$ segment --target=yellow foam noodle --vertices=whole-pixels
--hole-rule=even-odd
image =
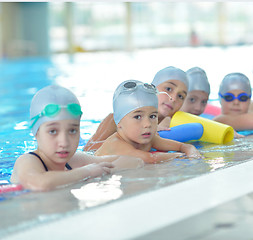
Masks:
[[[200,123],[202,124],[204,129],[203,134],[199,141],[201,141],[219,144],[224,144],[229,142],[233,140],[234,136],[234,131],[232,127],[228,125],[224,124],[208,119],[188,113],[180,111],[179,111],[174,114],[174,115],[171,120],[170,127],[178,126],[179,125],[189,123]]]

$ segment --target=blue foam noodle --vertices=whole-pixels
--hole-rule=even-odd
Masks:
[[[181,142],[185,142],[193,140],[198,140],[202,137],[204,129],[202,124],[200,123],[185,123],[187,124],[182,124],[177,126],[171,127],[170,130],[163,130],[158,132],[159,136],[163,138],[174,140]]]

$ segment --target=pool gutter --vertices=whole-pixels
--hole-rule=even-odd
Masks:
[[[120,200],[66,217],[56,221],[39,225],[21,232],[16,233],[5,238],[11,240],[17,239],[21,240],[34,239],[62,239],[60,240],[75,239],[132,239],[137,238],[175,223],[195,215],[229,201],[249,193],[253,192],[253,163],[252,159],[250,161],[210,173],[160,189],[140,194],[135,196]]]

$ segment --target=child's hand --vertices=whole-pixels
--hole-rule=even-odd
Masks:
[[[153,152],[152,155],[154,160],[153,163],[166,161],[171,160],[175,160],[173,159],[178,158],[184,156],[186,155],[184,153],[176,152],[169,153],[167,152]]]
[[[166,153],[168,156],[168,160],[183,157],[181,156],[185,156],[185,154],[180,152],[174,152],[172,153]]]
[[[162,131],[167,130],[167,131],[171,130],[169,127],[163,126],[158,125],[157,130],[158,131]]]
[[[241,134],[240,134],[234,130],[234,137],[235,139],[240,138],[244,138],[245,136]]]
[[[180,151],[185,153],[188,157],[195,158],[201,158],[202,156],[199,152],[195,147],[196,146],[194,146],[190,144],[183,144],[180,149]]]
[[[103,162],[99,163],[96,163],[90,164],[86,166],[85,165],[86,170],[90,171],[89,172],[89,176],[93,178],[99,176],[101,176],[105,174],[110,174],[112,172],[112,168],[114,168],[114,164],[113,164],[109,162]]]

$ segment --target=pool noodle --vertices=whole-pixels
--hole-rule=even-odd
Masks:
[[[203,130],[203,125],[200,123],[187,123],[185,124],[184,124],[172,127],[171,128],[170,130],[166,130],[158,131],[158,133],[160,136],[160,137],[177,141],[182,142],[186,142],[192,140],[197,140],[201,138],[203,134],[204,128]]]
[[[216,116],[221,114],[221,108],[217,106],[215,106],[211,104],[207,104],[205,110],[204,109],[204,114],[208,114],[211,115]]]
[[[172,127],[187,123],[200,123],[203,125],[204,131],[202,137],[198,140],[211,143],[221,144],[224,144],[229,142],[233,140],[234,136],[234,131],[232,127],[228,125],[224,124],[208,119],[201,117],[188,113],[180,111],[179,111],[174,114],[174,115],[171,120],[170,127]]]
[[[23,190],[23,189],[22,185],[18,184],[3,184],[5,185],[0,185],[0,194],[3,193],[10,192],[19,191]]]

